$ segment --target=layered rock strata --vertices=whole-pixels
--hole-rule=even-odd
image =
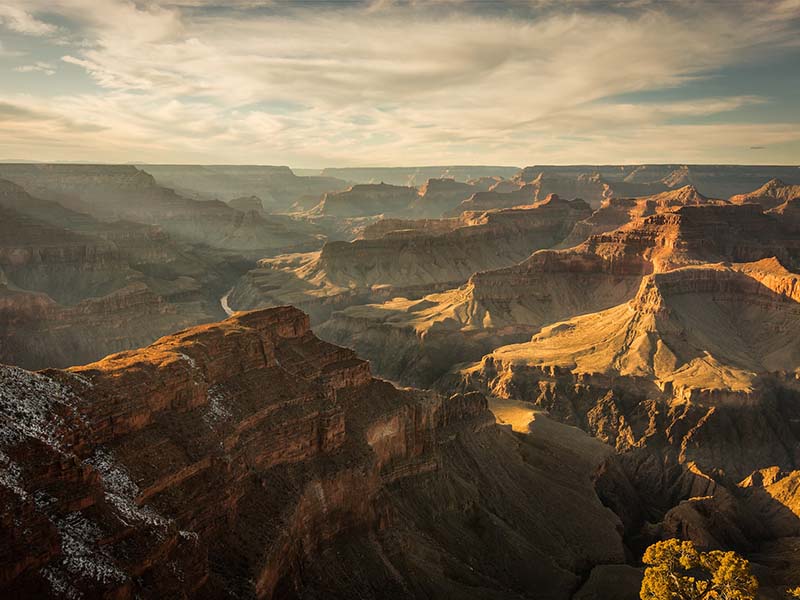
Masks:
[[[306,315],[288,307],[240,314],[225,321],[165,337],[148,348],[109,356],[101,361],[66,371],[31,372],[0,366],[1,541],[0,588],[7,597],[74,598],[84,597],[265,598],[359,597],[570,598],[594,565],[623,562],[617,518],[598,501],[589,478],[605,451],[585,455],[560,445],[557,437],[520,436],[496,425],[481,394],[439,396],[430,392],[397,389],[370,376],[369,367],[351,352],[320,341],[309,331]]]

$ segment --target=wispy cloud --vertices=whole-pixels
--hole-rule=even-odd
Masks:
[[[797,23],[791,17],[796,0],[718,5],[683,2],[581,2],[480,3],[451,0],[415,6],[415,2],[303,3],[206,2],[195,0],[161,5],[112,0],[26,0],[23,5],[0,5],[32,21],[0,19],[10,29],[25,21],[49,27],[38,34],[56,34],[55,29],[31,16],[48,11],[74,26],[58,35],[84,40],[63,54],[64,68],[81,69],[97,88],[50,98],[5,98],[11,103],[25,102],[52,115],[29,139],[48,136],[56,126],[76,146],[99,157],[120,156],[119,160],[193,160],[311,164],[458,162],[530,162],[555,161],[684,160],[704,156],[725,160],[725,142],[743,150],[755,143],[791,142],[800,138],[797,126],[762,125],[762,138],[750,126],[678,125],[676,120],[725,114],[766,102],[768,94],[702,97],[693,100],[636,102],[613,99],[624,94],[684,86],[721,68],[780,51],[797,43]],[[84,139],[81,124],[101,128]],[[32,63],[16,70],[48,72]]]
[[[22,73],[30,73],[39,72],[48,75],[53,75],[56,71],[55,66],[51,63],[40,61],[36,61],[35,63],[22,65],[14,67],[14,71]]]
[[[13,31],[24,34],[38,36],[42,36],[54,33],[57,28],[53,25],[42,21],[36,18],[25,9],[24,5],[0,3],[0,21],[4,26]]]

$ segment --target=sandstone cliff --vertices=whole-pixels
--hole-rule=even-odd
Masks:
[[[623,517],[628,543],[639,550],[654,539],[676,536],[691,539],[704,547],[733,547],[745,552],[757,552],[764,562],[776,561],[775,550],[798,532],[797,506],[799,489],[789,482],[800,465],[799,397],[800,328],[800,279],[773,258],[754,263],[693,266],[645,276],[635,299],[614,308],[546,326],[526,342],[498,348],[442,385],[462,389],[479,389],[504,398],[524,400],[567,423],[575,424],[615,447],[619,454],[600,471],[597,482],[601,497]],[[781,484],[759,492],[761,471],[774,469]]]
[[[587,455],[563,445],[557,435],[520,436],[496,425],[480,394],[441,396],[427,392],[397,389],[370,376],[368,365],[348,351],[317,340],[309,330],[307,316],[288,307],[237,315],[221,323],[169,335],[145,349],[110,356],[99,362],[65,371],[32,372],[0,366],[1,541],[0,588],[7,597],[287,598],[352,597],[355,589],[362,598],[443,597],[568,599],[595,564],[620,563],[624,558],[616,517],[598,501],[589,478],[606,452]]]
[[[713,200],[703,196],[692,184],[680,188],[649,196],[629,198],[623,197],[612,197],[604,199],[600,207],[588,218],[576,224],[572,232],[559,246],[568,248],[581,243],[591,236],[611,231],[635,220],[659,213],[672,212],[684,206],[691,206],[707,204],[725,204],[723,200]]]

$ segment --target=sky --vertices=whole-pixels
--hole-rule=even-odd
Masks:
[[[800,164],[800,0],[545,0],[321,1],[187,0],[172,2],[138,2],[122,0],[0,0],[0,159],[87,162],[277,164],[297,167],[474,164],[490,165],[680,163]]]

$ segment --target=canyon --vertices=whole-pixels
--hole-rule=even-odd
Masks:
[[[676,537],[706,549],[734,549],[750,560],[766,600],[777,600],[800,572],[800,175],[798,167],[682,165],[378,168],[307,170],[263,166],[0,164],[0,590],[5,597],[104,598],[537,598],[577,600],[638,598],[643,550],[654,541]]]
[[[773,212],[764,212],[758,204],[735,205],[704,199],[689,188],[630,202],[608,203],[575,225],[570,236],[615,226],[617,216],[630,221],[614,230],[589,236],[582,244],[568,248],[539,250],[520,263],[503,268],[476,272],[464,286],[414,299],[399,297],[377,304],[357,305],[336,312],[318,328],[325,339],[349,345],[374,362],[378,372],[394,380],[415,385],[430,386],[458,362],[476,360],[500,344],[523,341],[544,325],[573,316],[597,312],[633,299],[644,276],[681,266],[723,261],[747,262],[774,257],[790,268],[797,269],[800,247],[792,222]]]

